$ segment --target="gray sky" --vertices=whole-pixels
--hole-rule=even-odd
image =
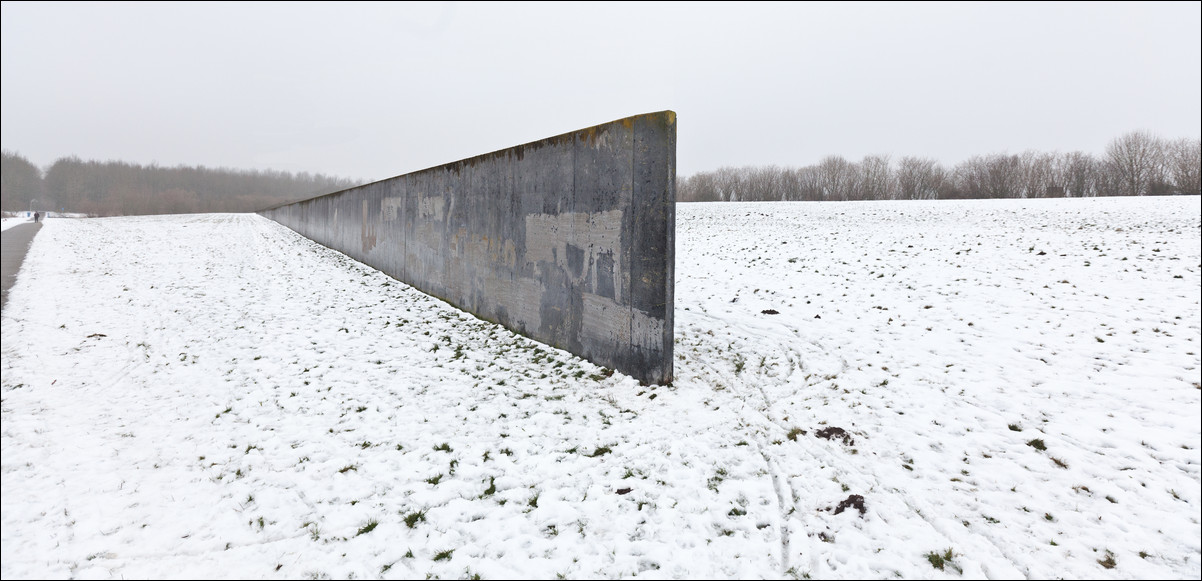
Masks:
[[[1166,138],[1199,137],[1202,112],[1202,3],[734,3],[599,4],[505,3],[198,3],[2,3],[2,146],[45,168],[58,157],[315,172],[349,178],[382,179],[637,114],[670,109],[678,114],[678,173],[682,176],[727,165],[809,165],[832,153],[854,160],[873,153],[934,157],[949,166],[972,155],[1035,150],[1102,152],[1108,141],[1131,130],[1147,130]]]

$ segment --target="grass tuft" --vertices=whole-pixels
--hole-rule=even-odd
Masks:
[[[357,531],[356,536],[362,535],[370,532],[375,529],[378,525],[378,521],[373,519]]]
[[[940,570],[944,570],[945,566],[949,564],[954,557],[953,551],[949,547],[942,555],[937,552],[931,552],[926,554],[927,559],[933,567]]]
[[[422,522],[426,521],[426,510],[422,510],[420,511],[415,511],[410,513],[404,517],[404,522],[408,528],[415,528],[418,522]],[[413,555],[407,555],[411,557]]]

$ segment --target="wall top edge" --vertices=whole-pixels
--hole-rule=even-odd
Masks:
[[[323,195],[273,206],[256,211],[256,213],[266,212],[292,205],[331,196],[336,196],[345,192],[392,180],[409,175],[413,175],[442,168],[450,168],[454,166],[469,166],[488,159],[525,148],[549,145],[570,139],[574,140],[578,136],[593,134],[610,126],[621,124],[631,128],[638,120],[658,121],[669,128],[676,124],[676,113],[670,109],[656,112],[635,115],[529,142],[443,164],[433,166],[355,186]]]

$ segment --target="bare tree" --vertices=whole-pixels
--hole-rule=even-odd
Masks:
[[[934,159],[911,157],[907,156],[900,159],[896,173],[896,190],[898,198],[914,200],[937,198],[946,178],[946,171]]]
[[[1028,150],[1020,156],[1020,197],[1029,198],[1038,198],[1047,197],[1050,188],[1063,188],[1062,184],[1057,178],[1056,163],[1056,153],[1044,153]]]
[[[799,169],[796,174],[799,191],[795,199],[807,201],[819,201],[823,199],[823,181],[821,171],[815,166],[810,165]]]
[[[870,155],[864,157],[859,166],[859,178],[858,183],[862,199],[871,200],[881,200],[892,199],[893,181],[890,165],[890,155]]]
[[[817,165],[821,181],[824,200],[833,201],[847,201],[855,185],[857,172],[853,165],[841,156],[827,156]]]
[[[1168,177],[1176,193],[1192,194],[1197,195],[1202,192],[1202,147],[1202,140],[1196,139],[1183,138],[1167,144],[1165,148],[1165,159]]]
[[[981,156],[973,156],[956,165],[954,171],[955,190],[959,197],[970,198],[988,198],[988,188],[989,176],[987,159]]]
[[[5,150],[0,155],[0,208],[6,211],[14,211],[29,210],[33,200],[43,201],[42,179],[41,172],[37,167],[19,154]]]
[[[1061,156],[1058,161],[1066,197],[1092,197],[1098,195],[1099,162],[1090,155],[1079,151],[1075,151]]]
[[[742,183],[744,195],[743,199],[760,201],[767,200],[780,200],[784,198],[780,188],[782,184],[780,179],[781,169],[774,165],[742,168]]]
[[[725,166],[717,169],[715,173],[715,183],[721,201],[741,201],[739,189],[739,169],[729,166]]]
[[[987,197],[993,198],[1023,197],[1024,191],[1021,184],[1022,174],[1020,157],[1016,155],[995,154],[988,157],[986,161],[987,174],[986,187]]]
[[[1124,135],[1111,142],[1106,149],[1107,171],[1110,175],[1111,180],[1118,189],[1117,195],[1142,196],[1152,193],[1154,185],[1160,177],[1159,173],[1162,165],[1162,145],[1160,139],[1147,131],[1136,131]]]
[[[677,191],[678,199],[683,202],[706,202],[721,201],[721,197],[716,185],[714,172],[702,172],[678,181]]]

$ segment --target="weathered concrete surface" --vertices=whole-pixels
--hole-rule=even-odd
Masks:
[[[672,381],[676,114],[666,111],[624,119],[260,212],[297,232],[469,312],[648,383],[666,383]]]

